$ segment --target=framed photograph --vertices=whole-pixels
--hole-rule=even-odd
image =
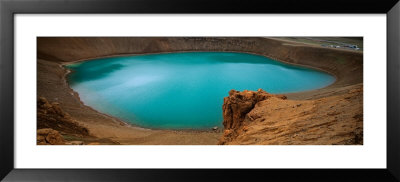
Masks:
[[[311,0],[300,3],[288,1],[211,2],[151,1],[142,2],[101,0],[97,1],[1,1],[1,68],[0,72],[1,92],[0,128],[1,132],[1,178],[5,181],[141,181],[167,180],[178,181],[217,181],[229,179],[256,180],[267,178],[275,181],[400,181],[398,92],[399,64],[399,3],[395,1],[380,2],[352,1],[319,2]]]

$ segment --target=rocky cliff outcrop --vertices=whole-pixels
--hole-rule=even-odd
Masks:
[[[310,144],[314,145],[323,144],[363,144],[363,93],[362,84],[352,86],[344,93],[339,95],[313,100],[288,100],[283,96],[275,96],[259,89],[257,92],[247,91],[242,92],[234,91],[230,91],[229,96],[224,99],[223,111],[224,121],[224,134],[220,141],[220,144],[248,144],[279,145],[305,145]]]
[[[38,129],[37,132],[37,144],[40,145],[61,145],[65,144],[65,141],[61,134],[57,131],[50,128],[44,128],[42,129]]]
[[[43,97],[39,97],[37,101],[37,130],[46,128],[48,130],[44,130],[41,132],[47,131],[50,129],[55,130],[59,132],[70,135],[81,136],[88,136],[89,134],[88,129],[81,125],[76,121],[67,113],[63,111],[57,102],[49,103],[47,99]],[[55,132],[49,132],[53,136]]]
[[[224,130],[224,138],[221,144],[222,144],[226,141],[228,141],[239,133],[240,133],[240,129],[244,124],[246,117],[250,117],[247,114],[253,109],[258,102],[274,97],[281,99],[286,99],[285,95],[276,95],[270,94],[261,89],[260,88],[257,92],[245,90],[246,91],[241,92],[234,90],[229,91],[229,96],[224,98],[223,109],[223,114],[224,122],[223,120]]]

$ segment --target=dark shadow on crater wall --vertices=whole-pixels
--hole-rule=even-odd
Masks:
[[[76,66],[78,67],[72,66],[67,66],[68,68],[72,70],[72,72],[69,76],[70,84],[73,85],[75,81],[77,82],[81,82],[90,81],[102,78],[107,76],[113,72],[119,70],[120,70],[125,66],[121,64],[112,64],[107,66],[103,66],[97,69],[89,69],[85,68],[88,66]],[[80,71],[83,70],[85,71]]]

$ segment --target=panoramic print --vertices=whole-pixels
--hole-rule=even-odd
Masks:
[[[363,37],[358,37],[37,37],[37,145],[363,145]]]

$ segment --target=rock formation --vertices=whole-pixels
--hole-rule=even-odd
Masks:
[[[342,94],[314,100],[286,100],[284,96],[275,96],[259,89],[257,92],[249,91],[239,92],[234,90],[230,91],[229,96],[224,99],[223,111],[224,121],[224,134],[220,141],[220,144],[248,144],[279,145],[305,145],[310,144],[314,145],[323,144],[363,144],[363,99],[362,83],[351,87],[348,91]]]
[[[223,124],[225,129],[224,132],[224,137],[227,139],[237,134],[237,129],[242,126],[247,115],[254,107],[258,102],[265,100],[271,97],[276,97],[282,99],[286,99],[286,97],[282,95],[273,95],[268,93],[261,89],[260,88],[257,92],[245,90],[246,91],[241,92],[234,90],[229,91],[229,96],[224,98],[223,109],[223,117],[224,119]]]
[[[229,91],[229,97],[224,97],[223,111],[223,115],[224,119],[223,124],[226,129],[232,129],[237,128],[240,126],[246,115],[246,114],[254,108],[255,104],[263,100],[265,100],[271,97],[277,97],[282,99],[286,99],[286,97],[282,95],[273,95],[268,93],[261,89],[260,88],[257,92],[245,90],[246,91],[241,92],[233,90]]]
[[[37,132],[37,144],[40,145],[61,145],[65,144],[65,140],[64,139],[59,132],[50,128],[45,128],[43,129],[38,129]]]
[[[49,103],[47,99],[43,97],[39,97],[37,101],[37,129],[38,139],[37,137],[38,144],[58,144],[63,143],[61,134],[66,134],[76,136],[80,136],[80,137],[89,135],[88,129],[81,125],[76,121],[67,113],[63,111],[57,102]],[[44,136],[46,140],[42,140]]]

